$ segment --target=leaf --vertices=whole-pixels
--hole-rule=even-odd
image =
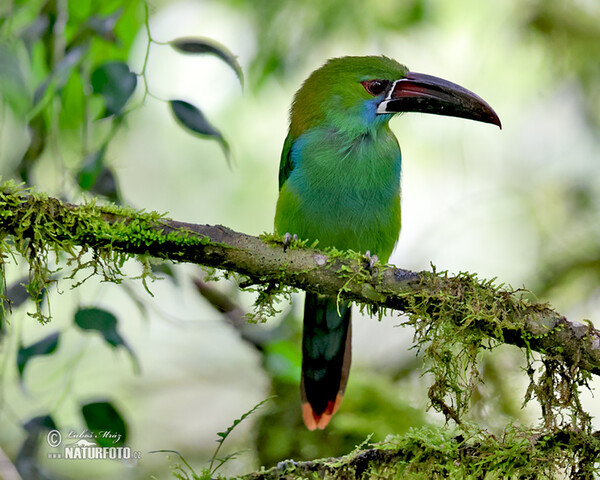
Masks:
[[[38,114],[29,121],[28,129],[30,134],[30,143],[28,148],[18,165],[16,169],[21,179],[28,185],[32,185],[31,179],[34,168],[40,156],[45,150],[48,132],[48,127],[44,115]]]
[[[12,308],[16,308],[20,306],[28,300],[32,298],[31,297],[26,285],[29,280],[28,276],[19,279],[13,283],[7,288],[6,297],[9,303]],[[41,301],[43,297],[39,297],[36,301]],[[45,290],[41,291],[41,295],[45,294]]]
[[[106,16],[102,16],[94,15],[89,18],[86,23],[89,28],[96,34],[107,41],[114,41],[115,39],[114,33],[115,27],[123,12],[123,8],[121,7],[112,13]]]
[[[219,142],[225,154],[227,162],[230,166],[230,150],[227,142],[219,131],[213,126],[208,121],[202,112],[195,106],[187,102],[180,100],[172,100],[170,103],[172,110],[177,120],[185,127],[203,137],[207,137],[215,139]]]
[[[48,32],[50,27],[50,23],[49,19],[47,15],[38,15],[33,22],[30,23],[19,35],[19,36],[24,42],[29,53],[32,49],[35,42],[40,39]]]
[[[99,332],[107,343],[114,347],[122,346],[129,352],[134,362],[137,370],[137,360],[133,351],[117,331],[117,326],[118,320],[113,314],[105,310],[94,308],[84,308],[78,310],[75,315],[75,323],[80,329],[90,331],[95,331]]]
[[[3,104],[7,104],[15,114],[22,118],[24,118],[31,107],[31,101],[27,86],[27,81],[29,72],[25,66],[28,62],[27,52],[23,42],[10,42],[0,37],[0,96]]]
[[[169,43],[174,49],[182,53],[187,53],[195,55],[213,55],[222,60],[233,69],[243,89],[244,85],[244,73],[241,66],[237,60],[237,57],[222,45],[212,40],[205,38],[179,38]]]
[[[83,165],[78,174],[78,183],[81,189],[85,191],[89,191],[95,194],[104,196],[114,203],[120,203],[120,195],[116,178],[111,168],[106,166],[103,161],[107,146],[106,142],[99,150],[88,155],[84,158]]]
[[[101,195],[105,197],[113,203],[121,203],[119,190],[117,180],[115,175],[110,167],[103,166],[94,183],[90,190],[93,194]]]
[[[55,332],[27,347],[20,346],[17,357],[17,364],[19,376],[22,379],[25,368],[29,361],[36,356],[48,355],[52,353],[57,349],[59,338],[59,332]]]
[[[180,38],[170,42],[171,46],[178,51],[187,54],[206,54],[213,55],[219,58],[229,65],[234,71],[239,80],[242,87],[244,86],[244,77],[242,69],[236,57],[224,46],[212,40],[204,38]]]
[[[62,130],[69,130],[79,133],[83,127],[89,110],[87,103],[88,98],[86,97],[84,82],[80,73],[76,71],[71,76],[63,88],[60,95],[61,101],[61,107],[59,113],[59,128]]]
[[[126,443],[127,437],[127,427],[126,423],[121,415],[111,403],[106,401],[102,402],[94,402],[86,404],[81,407],[81,411],[85,422],[88,428],[95,436],[95,441],[102,447],[113,447],[122,446]]]
[[[122,62],[108,62],[98,67],[91,75],[91,82],[94,93],[102,95],[105,101],[106,107],[104,116],[116,115],[120,114],[123,108],[135,90],[137,83],[137,76],[131,71],[126,63]]]
[[[176,454],[192,473],[193,474],[193,478],[199,478],[195,471],[194,470],[191,466],[181,454],[181,453],[175,450],[167,449],[162,449],[158,450],[148,451],[152,454],[157,453],[169,453]],[[185,479],[189,478],[186,475]]]
[[[53,418],[49,415],[35,417],[29,420],[22,425],[23,429],[27,434],[16,455],[14,462],[14,466],[19,474],[9,475],[2,477],[6,478],[27,478],[43,480],[51,480],[54,478],[45,474],[46,469],[40,465],[41,455],[39,455],[39,451],[42,444],[40,437],[44,436],[43,445],[59,446],[61,442],[61,438]]]
[[[224,432],[217,432],[217,436],[221,438],[216,439],[218,445],[211,459],[209,466],[209,470],[213,475],[228,459],[233,457],[229,456],[224,460],[221,460],[219,464],[215,467],[213,467],[215,462],[220,460],[217,456],[224,441],[234,429],[238,425],[250,415],[252,414],[265,403],[274,397],[270,396],[265,399],[257,404],[251,409],[243,414],[240,418],[234,420],[233,424],[227,428]]]
[[[29,420],[23,424],[23,429],[29,433],[32,434],[38,433],[39,431],[57,429],[57,427],[53,419],[49,414],[44,416],[38,416],[33,418]]]
[[[44,99],[50,86],[52,86],[51,92],[62,89],[68,81],[75,66],[79,64],[88,49],[88,44],[74,46],[69,49],[65,55],[55,66],[51,73],[37,88],[34,94],[34,105],[36,105]]]
[[[106,149],[106,143],[97,151],[87,155],[86,156],[83,161],[83,165],[78,174],[78,183],[82,190],[86,191],[91,189],[91,188],[95,183],[102,170],[103,164],[103,159]]]
[[[179,280],[176,274],[175,270],[174,265],[168,262],[160,262],[162,263],[154,264],[156,263],[151,264],[151,269],[153,274],[160,278],[161,274],[167,276],[177,287],[179,284]]]

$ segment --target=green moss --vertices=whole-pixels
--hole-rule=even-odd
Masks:
[[[540,355],[532,352],[531,343],[559,331],[562,325],[534,336],[517,320],[549,307],[532,304],[519,297],[520,293],[467,273],[451,276],[432,267],[432,272],[420,272],[421,289],[400,294],[407,317],[406,323],[415,329],[415,347],[423,353],[426,366],[433,378],[428,394],[431,406],[456,423],[460,433],[452,436],[446,430],[420,431],[395,440],[398,453],[390,463],[383,462],[383,471],[374,471],[371,463],[360,460],[360,453],[351,458],[348,472],[407,478],[500,478],[526,476],[533,472],[555,472],[562,467],[586,474],[593,471],[600,450],[592,430],[590,416],[582,409],[579,388],[586,387],[591,375],[576,363],[564,361],[560,348]],[[146,250],[168,243],[178,248],[210,244],[209,239],[181,230],[165,232],[156,229],[164,217],[160,214],[113,206],[98,206],[92,201],[82,206],[72,207],[8,182],[0,187],[0,271],[4,280],[6,263],[23,257],[29,265],[28,291],[36,304],[35,318],[44,323],[50,319],[50,311],[42,308],[43,291],[56,282],[60,269],[66,269],[61,275],[77,280],[75,287],[93,275],[100,275],[104,281],[120,283],[124,277],[122,268],[129,259],[141,262],[143,283],[152,278],[149,257],[158,253]],[[505,335],[511,335],[511,343],[522,345],[530,381],[524,401],[536,400],[541,405],[544,433],[508,428],[502,440],[469,427],[467,422],[471,396],[481,380],[479,365],[481,353],[503,341]],[[329,249],[327,253],[327,264],[345,282],[338,295],[341,300],[351,282],[363,286],[363,292],[376,306],[364,305],[372,314],[377,311],[377,302],[392,294],[381,290],[378,278],[384,267],[376,263],[371,266],[363,254]],[[282,282],[287,272],[282,268],[281,279],[239,279],[241,287],[257,292],[256,309],[250,319],[260,321],[275,315],[280,300],[289,301],[292,289]],[[170,248],[167,253],[160,251],[160,257],[178,260],[177,248]],[[267,242],[281,245],[282,239],[275,235],[262,235]],[[302,248],[307,242],[290,243],[290,248]],[[381,451],[390,452],[392,443],[380,446]],[[324,462],[319,466],[326,470],[331,467]],[[51,267],[53,263],[62,265],[58,270]]]
[[[513,479],[529,478],[533,479],[576,478],[593,478],[594,460],[600,452],[600,442],[574,431],[560,431],[549,433],[509,425],[501,436],[493,436],[476,429],[451,430],[429,427],[414,429],[401,436],[389,436],[385,442],[369,445],[364,450],[362,444],[350,454],[338,459],[328,459],[297,463],[290,461],[280,463],[277,467],[250,475],[245,478],[273,479],[277,478],[344,479],[351,478],[362,479],[379,478],[413,480],[448,479],[452,480]]]
[[[432,273],[424,272],[420,274],[424,287],[418,295],[407,295],[408,309],[408,320],[404,323],[415,328],[415,343],[418,350],[423,352],[428,372],[433,375],[433,382],[428,391],[431,406],[460,425],[469,409],[471,395],[481,381],[479,363],[482,351],[492,349],[500,343],[507,332],[513,337],[513,343],[522,343],[530,381],[524,403],[534,399],[540,404],[545,427],[552,428],[569,425],[584,431],[591,431],[590,416],[583,410],[579,396],[581,386],[586,387],[591,374],[577,365],[567,364],[563,358],[546,353],[542,355],[536,354],[531,350],[529,342],[534,337],[526,331],[525,325],[514,320],[523,317],[522,312],[543,308],[547,306],[533,306],[517,296],[516,292],[494,285],[492,281],[479,281],[475,275],[464,273],[451,277],[445,272],[436,272],[434,268]],[[539,336],[556,333],[562,325]]]
[[[68,271],[63,275],[68,279],[82,278],[73,285],[78,286],[92,276],[100,275],[103,281],[120,283],[124,277],[122,269],[126,261],[133,259],[140,261],[142,268],[141,279],[147,289],[147,280],[152,278],[147,255],[125,253],[132,247],[141,252],[147,247],[168,243],[178,246],[192,246],[206,244],[208,239],[180,230],[165,234],[155,229],[163,218],[161,214],[112,205],[97,206],[94,200],[80,206],[68,206],[43,194],[34,192],[9,181],[0,186],[0,228],[4,233],[0,241],[0,249],[2,256],[1,273],[4,279],[6,259],[12,257],[15,261],[19,255],[25,259],[29,267],[28,290],[36,305],[36,311],[31,315],[44,324],[50,319],[50,313],[44,313],[42,307],[43,291],[56,282],[57,274],[64,266],[52,271],[49,265],[52,257],[58,265],[66,265]],[[108,216],[118,221],[106,222]],[[173,250],[173,258],[178,258]]]

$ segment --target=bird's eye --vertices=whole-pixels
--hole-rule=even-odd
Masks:
[[[388,81],[375,79],[376,80],[371,80],[360,82],[364,87],[368,93],[374,96],[378,96],[380,94],[385,91],[389,83]]]

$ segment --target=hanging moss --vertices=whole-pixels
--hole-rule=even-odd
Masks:
[[[285,474],[309,476],[326,473],[334,478],[341,472],[343,478],[368,475],[407,478],[525,478],[534,476],[551,478],[562,469],[573,478],[591,478],[600,450],[588,413],[583,410],[579,396],[593,372],[600,372],[595,347],[599,334],[588,325],[570,323],[546,305],[530,303],[520,293],[464,272],[452,277],[446,272],[409,272],[372,262],[361,253],[311,250],[301,241],[292,241],[282,253],[280,237],[265,235],[263,240],[233,232],[227,228],[185,224],[167,219],[160,214],[113,206],[100,206],[92,201],[80,206],[70,205],[8,182],[0,187],[0,228],[1,272],[4,279],[6,263],[21,256],[29,265],[28,290],[37,306],[35,317],[42,322],[49,321],[49,313],[43,313],[40,294],[57,280],[57,270],[50,265],[60,265],[62,275],[73,279],[98,275],[105,281],[121,283],[125,261],[136,260],[143,265],[142,282],[151,277],[150,257],[192,262],[233,271],[242,287],[257,291],[255,321],[275,314],[279,300],[287,301],[294,287],[325,292],[340,299],[358,301],[364,309],[381,314],[388,307],[406,312],[406,323],[415,329],[415,344],[434,379],[429,389],[430,406],[444,414],[457,430],[452,433],[447,429],[415,432],[333,462],[315,461],[308,470],[298,470],[298,464],[290,463]],[[466,421],[472,393],[481,380],[479,370],[481,352],[506,341],[523,348],[530,383],[523,402],[535,400],[541,405],[543,430],[508,427],[502,439],[473,427]]]
[[[61,263],[71,270],[65,277],[73,279],[81,272],[86,272],[84,279],[75,284],[76,287],[93,275],[100,275],[104,281],[120,283],[124,276],[121,270],[126,261],[135,258],[143,265],[142,282],[152,276],[145,250],[166,244],[178,246],[190,246],[206,243],[206,239],[198,236],[187,235],[185,231],[176,231],[166,234],[156,229],[157,223],[164,217],[154,212],[147,212],[111,205],[98,207],[94,201],[76,207],[64,204],[44,194],[25,189],[9,181],[0,186],[0,228],[4,232],[0,240],[0,250],[2,255],[1,274],[4,279],[7,259],[20,255],[29,265],[29,276],[27,288],[36,305],[36,312],[32,315],[43,323],[49,321],[49,315],[43,313],[41,301],[44,296],[40,294],[56,281],[56,271],[50,267],[52,257],[57,265]],[[177,257],[175,248],[170,251]],[[162,257],[168,257],[168,251]]]

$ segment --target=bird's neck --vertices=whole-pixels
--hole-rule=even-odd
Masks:
[[[366,130],[356,130],[340,129],[333,126],[324,126],[311,129],[300,136],[295,143],[292,153],[293,162],[312,180],[310,182],[325,187],[323,179],[332,178],[339,179],[346,178],[343,183],[355,185],[364,181],[369,184],[382,182],[396,185],[400,172],[400,152],[397,140],[386,124],[379,128]]]

